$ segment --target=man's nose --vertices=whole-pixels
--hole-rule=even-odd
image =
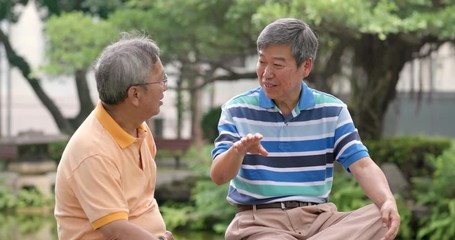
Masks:
[[[266,78],[271,78],[273,75],[273,70],[272,66],[266,66],[263,73],[263,77]]]

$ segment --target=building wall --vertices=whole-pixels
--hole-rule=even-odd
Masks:
[[[446,137],[455,138],[455,128],[453,124],[455,123],[455,93],[451,92],[436,92],[430,93],[426,92],[419,96],[418,94],[412,94],[408,92],[400,92],[389,108],[386,115],[385,121],[384,134],[388,136],[409,135],[447,136]]]

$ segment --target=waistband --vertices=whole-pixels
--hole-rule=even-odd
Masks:
[[[245,205],[237,204],[236,207],[236,213],[253,209],[253,206],[256,206],[256,209],[262,209],[279,208],[283,210],[306,206],[318,205],[319,203],[310,202],[292,201],[287,201],[283,202],[280,202],[264,204],[252,205]]]

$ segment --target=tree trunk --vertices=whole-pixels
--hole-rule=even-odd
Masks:
[[[7,36],[6,36],[2,30],[0,30],[0,42],[2,42],[5,48],[6,52],[7,58],[11,66],[17,67],[23,76],[27,81],[30,85],[35,93],[42,103],[48,110],[52,116],[60,131],[67,134],[72,134],[74,131],[68,119],[65,119],[61,112],[57,107],[53,101],[44,91],[41,86],[39,82],[40,80],[32,76],[29,64],[27,63],[25,59],[17,54],[12,47]]]
[[[196,72],[190,75],[193,76],[191,81],[190,88],[190,102],[191,124],[191,137],[195,143],[201,143],[203,136],[200,125],[202,119],[201,98],[201,89],[196,87],[202,83],[201,76],[197,74],[198,70],[198,66],[196,64],[194,69],[191,70]]]
[[[185,67],[183,63],[180,69],[180,73],[177,80],[176,93],[176,98],[177,118],[177,138],[181,138],[182,136],[183,122],[183,114],[184,110],[183,101],[183,89],[182,91],[183,85],[183,80],[184,76],[183,74],[185,71]]]
[[[79,113],[78,114],[75,118],[71,119],[72,128],[77,129],[80,125],[91,112],[94,108],[94,104],[91,98],[86,75],[87,75],[87,69],[80,69],[75,72],[75,79],[76,87],[78,95],[78,99],[80,107]]]
[[[309,83],[313,85],[315,89],[325,92],[329,93],[333,93],[333,86],[336,80],[333,79],[334,77],[341,73],[342,65],[342,58],[348,45],[349,41],[341,39],[338,39],[336,45],[328,53],[318,57],[314,62],[312,71],[308,79]]]
[[[361,38],[356,44],[354,48],[355,53],[354,66],[352,97],[350,104],[350,109],[357,128],[363,139],[379,139],[382,135],[384,117],[387,109],[390,104],[394,99],[396,94],[396,86],[398,82],[400,73],[406,62],[412,59],[412,53],[419,50],[420,46],[412,45],[400,41],[397,37],[389,36],[387,40],[383,41],[379,40],[376,36],[366,35]]]
[[[203,139],[203,135],[202,130],[200,124],[202,121],[202,110],[201,97],[201,93],[202,89],[198,88],[194,88],[192,91],[191,96],[191,117],[192,121],[191,126],[192,138],[193,138],[195,142],[200,143]],[[201,77],[200,77],[195,78],[197,86],[201,81]]]

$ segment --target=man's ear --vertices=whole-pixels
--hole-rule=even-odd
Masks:
[[[135,106],[137,106],[139,105],[139,101],[141,97],[141,92],[139,90],[140,86],[132,86],[128,88],[127,93],[126,100],[128,101]]]
[[[308,58],[307,60],[302,63],[301,68],[304,78],[308,77],[308,76],[310,73],[312,69],[313,61],[313,59],[312,58]]]

